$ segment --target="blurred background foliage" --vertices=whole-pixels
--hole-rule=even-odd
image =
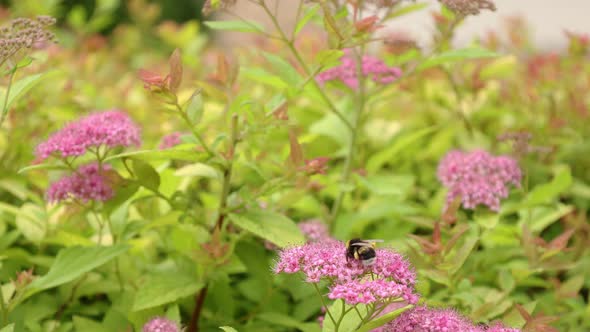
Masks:
[[[142,15],[151,16],[157,5],[158,17],[157,22],[170,20],[181,23],[191,20],[200,20],[203,0],[176,0],[172,1],[162,0],[47,0],[1,0],[0,5],[6,8],[10,7],[13,15],[26,17],[41,14],[50,15],[58,19],[59,24],[71,24],[75,27],[85,26],[86,29],[103,34],[109,34],[118,24],[130,22],[134,8],[145,10]]]

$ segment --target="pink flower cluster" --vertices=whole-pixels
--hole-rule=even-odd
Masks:
[[[172,133],[167,135],[162,138],[162,141],[160,145],[159,144],[159,149],[163,150],[164,149],[168,149],[173,147],[182,143],[181,139],[182,133],[180,132],[174,132]]]
[[[470,153],[459,151],[450,151],[439,164],[437,174],[439,179],[448,190],[447,199],[447,204],[453,202],[457,197],[461,197],[463,207],[467,209],[473,209],[478,205],[487,205],[491,210],[498,211],[500,207],[500,199],[507,197],[509,193],[508,184],[520,187],[522,174],[518,162],[508,156],[494,156],[483,150],[476,150]]]
[[[85,203],[92,200],[97,201],[106,201],[113,197],[114,191],[102,172],[111,170],[110,165],[102,165],[101,169],[98,163],[92,163],[80,167],[76,172],[70,175],[66,176],[51,184],[47,191],[47,197],[50,202],[57,202],[66,200],[72,198],[79,200]]]
[[[348,304],[383,302],[395,299],[403,299],[410,303],[416,303],[419,297],[414,293],[415,273],[403,256],[388,249],[376,249],[376,263],[365,268],[359,261],[346,261],[346,248],[343,243],[335,240],[327,240],[322,242],[313,242],[302,246],[285,249],[280,252],[279,259],[274,269],[275,273],[293,273],[302,272],[307,282],[316,283],[323,279],[327,279],[331,281],[330,291],[328,295],[329,299],[344,299]]]
[[[179,325],[174,322],[166,318],[162,317],[155,317],[145,324],[142,329],[143,332],[180,332]]]
[[[357,89],[359,84],[357,73],[356,61],[352,55],[352,51],[347,49],[341,59],[341,63],[338,67],[331,68],[320,73],[316,77],[319,83],[324,83],[333,80],[339,80],[352,89]],[[392,67],[388,66],[381,60],[372,56],[366,55],[362,57],[361,71],[363,75],[369,77],[375,82],[379,84],[387,84],[391,83],[397,79],[403,74],[399,67]]]
[[[131,119],[128,115],[123,112],[116,110],[109,111],[91,114],[69,124],[59,131],[51,136],[44,142],[38,145],[36,149],[36,155],[39,160],[44,160],[53,155],[57,157],[62,157],[79,156],[84,154],[91,148],[97,148],[101,146],[112,148],[121,146],[126,147],[134,145],[139,147],[140,143],[140,129]]]
[[[328,229],[327,225],[319,220],[313,219],[298,223],[298,227],[304,235],[308,242],[316,242],[325,241],[331,239]]]
[[[394,320],[372,332],[456,332],[520,332],[520,329],[507,328],[498,323],[491,326],[481,325],[475,325],[466,318],[462,316],[452,309],[434,309],[423,306],[418,306],[404,312]]]

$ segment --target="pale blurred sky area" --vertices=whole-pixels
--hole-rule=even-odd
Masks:
[[[559,51],[564,49],[567,41],[564,33],[564,29],[572,32],[590,34],[590,0],[495,0],[498,10],[494,12],[487,11],[475,17],[469,17],[459,29],[454,43],[458,46],[465,45],[478,36],[484,36],[487,31],[494,30],[501,32],[505,29],[505,21],[507,17],[522,16],[530,26],[530,31],[536,47],[545,50]],[[400,18],[391,24],[392,30],[400,30],[408,33],[417,40],[421,46],[429,46],[434,26],[430,11],[438,9],[439,3],[435,0],[418,0],[418,2],[425,2],[430,4],[429,8]],[[294,9],[298,2],[293,0],[280,0],[279,19],[285,25],[292,24]],[[261,12],[255,13],[249,8],[250,4],[246,1],[238,1],[236,12],[248,17],[260,17]],[[229,38],[234,42],[244,41],[243,36],[237,39]]]
[[[537,47],[547,50],[561,50],[565,47],[567,40],[564,34],[564,29],[573,32],[590,34],[590,0],[495,0],[497,11],[493,12],[483,12],[479,16],[469,17],[459,29],[455,41],[456,45],[464,45],[477,36],[484,36],[489,30],[504,31],[506,18],[517,15],[523,17],[529,25],[531,34]],[[434,28],[432,20],[429,16],[429,10],[425,10],[401,18],[393,24],[393,28],[406,31],[419,40],[422,45],[427,44]],[[433,10],[436,6],[436,1],[431,1]]]

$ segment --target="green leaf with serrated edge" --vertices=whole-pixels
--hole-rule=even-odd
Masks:
[[[297,23],[294,30],[294,35],[296,36],[305,26],[317,13],[319,9],[319,5],[314,5],[306,10],[306,12],[304,15]]]
[[[177,301],[179,299],[193,295],[203,287],[204,283],[191,274],[186,274],[175,272],[173,273],[150,276],[138,290],[136,294],[132,308],[133,312],[159,306],[165,304]]]
[[[186,107],[185,112],[190,122],[193,126],[197,125],[200,121],[202,117],[203,113],[203,101],[201,91],[201,89],[197,89],[199,90],[195,91],[189,100]]]
[[[367,332],[382,326],[396,318],[404,312],[415,307],[412,305],[407,305],[407,306],[400,308],[382,315],[370,321],[363,325],[355,331],[360,332]]]
[[[151,190],[158,191],[160,184],[160,177],[157,171],[148,163],[138,159],[132,159],[132,166],[134,174],[137,178],[137,182],[141,185]]]
[[[264,27],[260,25],[260,24],[256,22],[246,21],[206,21],[202,23],[211,29],[216,30],[232,31],[247,32],[264,32]]]
[[[303,244],[305,241],[304,237],[295,222],[283,215],[267,211],[251,211],[241,214],[230,214],[229,217],[234,224],[244,230],[271,242],[280,247],[285,247],[291,245]]]
[[[429,58],[424,61],[419,65],[418,64],[417,70],[424,70],[430,68],[435,67],[439,65],[451,63],[464,60],[477,59],[498,57],[498,54],[492,51],[483,48],[477,47],[468,47],[470,48],[456,49],[450,50],[436,55]]]
[[[43,290],[59,286],[72,281],[86,273],[104,264],[125,252],[129,249],[129,246],[124,244],[110,246],[84,247],[76,246],[60,250],[55,260],[51,266],[47,274],[35,280],[26,288],[23,300],[34,294]]]

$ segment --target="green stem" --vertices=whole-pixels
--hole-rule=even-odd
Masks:
[[[179,105],[177,101],[174,104],[174,105],[183,120],[190,129],[193,135],[209,156],[214,156],[214,154],[206,144],[200,135],[194,127],[189,119],[187,114],[183,111],[181,106]]]
[[[463,97],[459,87],[452,74],[449,69],[443,67],[443,70],[447,77],[455,95],[457,100],[458,107],[456,112],[464,124],[472,138],[474,135],[474,130],[471,124],[466,116],[463,111]]]
[[[353,118],[351,135],[347,151],[344,168],[342,174],[341,180],[342,184],[346,184],[349,182],[354,158],[354,154],[357,143],[358,135],[359,120],[364,110],[366,100],[365,95],[365,79],[363,74],[362,76],[362,54],[364,54],[364,47],[361,47],[360,53],[355,51],[356,63],[356,68],[359,87],[355,100],[355,109],[353,113]],[[332,227],[341,209],[341,207],[347,191],[341,189],[331,212],[328,224]]]
[[[259,4],[270,18],[275,28],[280,34],[280,38],[288,47],[291,52],[295,57],[300,66],[304,69],[306,75],[310,75],[311,71],[305,62],[300,54],[295,47],[293,41],[288,39],[285,33],[282,29],[276,17],[272,13],[266,4],[262,0]],[[351,124],[346,118],[335,106],[320,86],[318,82],[314,79],[312,79],[313,84],[320,96],[328,106],[332,113],[334,113],[346,126],[351,132],[354,131],[354,127]]]
[[[336,321],[330,311],[324,300],[323,296],[322,296],[318,287],[316,283],[312,283],[319,297],[323,307],[326,309],[326,312],[334,325],[336,326]]]
[[[7,104],[8,106],[8,100],[13,80],[14,77],[17,70],[17,69],[16,65],[11,71],[9,78],[9,79],[6,92],[4,98],[2,110],[2,113],[0,117],[0,129],[8,113]]]
[[[218,209],[218,218],[215,226],[218,230],[222,230],[223,222],[227,213],[226,209],[228,196],[229,196],[234,157],[235,153],[235,147],[237,143],[238,139],[238,118],[237,114],[233,114],[231,121],[231,138],[230,145],[227,157],[228,157],[228,164],[224,169],[222,190],[219,204]]]
[[[226,209],[227,199],[229,195],[235,149],[239,139],[238,134],[238,114],[233,114],[231,121],[231,139],[229,149],[227,153],[228,163],[224,170],[223,185],[218,210],[218,217],[215,226],[216,231],[221,231],[225,217],[227,213]],[[199,321],[202,311],[203,306],[208,290],[208,284],[205,285],[195,296],[195,307],[191,315],[191,317],[187,332],[195,332],[199,331]]]

